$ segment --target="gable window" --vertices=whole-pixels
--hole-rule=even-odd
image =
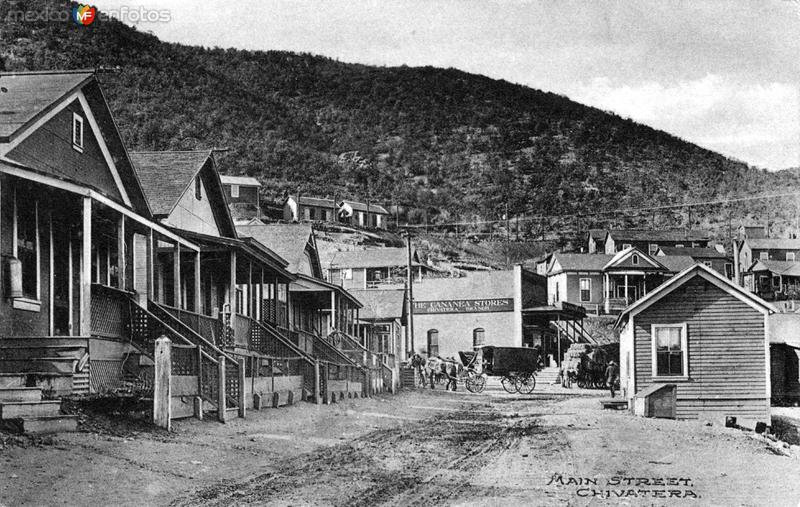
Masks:
[[[635,265],[639,265],[639,256],[635,254],[632,257],[632,264]]]
[[[761,260],[769,260],[769,253],[766,251],[762,251],[761,253],[760,251],[759,258]]]
[[[580,296],[580,302],[587,302],[591,301],[591,278],[580,278],[579,282]]]
[[[13,255],[20,261],[20,269],[22,294],[24,298],[38,301],[40,297],[40,282],[39,277],[40,253],[38,209],[38,202],[33,199],[19,195],[15,192],[14,196],[13,245]]]
[[[240,190],[239,185],[231,185],[230,190],[230,194],[232,198],[239,198],[240,194]]]
[[[632,247],[632,245],[628,243],[624,243],[622,246],[623,250],[628,249]]]
[[[688,364],[687,329],[686,324],[677,324],[661,325],[653,324],[651,329],[652,343],[652,377],[688,377]]]
[[[196,200],[201,200],[202,198],[202,185],[201,180],[199,176],[198,175],[195,179],[195,196]]]
[[[654,255],[657,253],[658,249],[658,245],[656,244],[649,244],[648,247],[648,251],[650,255]]]
[[[84,146],[84,121],[83,117],[79,114],[73,112],[72,131],[72,142],[73,148],[80,152],[83,152]]]
[[[795,252],[787,252],[786,255],[786,261],[793,262],[795,262],[796,258],[796,256]]]

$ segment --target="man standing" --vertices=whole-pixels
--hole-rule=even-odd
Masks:
[[[615,385],[618,380],[619,376],[619,369],[615,361],[611,360],[608,365],[605,372],[606,381],[610,389],[611,397],[614,398],[615,396]]]

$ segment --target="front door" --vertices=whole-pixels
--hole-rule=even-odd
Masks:
[[[53,293],[52,297],[53,305],[53,324],[52,335],[57,336],[71,336],[71,303],[70,284],[72,279],[70,266],[71,262],[71,250],[72,246],[71,235],[71,229],[54,222],[52,231],[53,243],[52,247],[53,255]]]

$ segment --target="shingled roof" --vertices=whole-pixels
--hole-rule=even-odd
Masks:
[[[367,204],[360,202],[349,200],[345,200],[341,202],[344,204],[348,204],[353,210],[380,214],[384,214],[389,215],[388,211],[383,207],[377,204],[371,203],[367,207]]]
[[[33,121],[66,95],[80,88],[94,76],[92,71],[49,71],[45,72],[0,73],[0,86],[7,91],[0,93],[0,141],[7,141],[24,126]]]
[[[359,314],[359,318],[365,320],[381,320],[402,319],[406,316],[405,297],[405,289],[375,290],[359,290],[349,289],[349,292],[355,296],[364,305]]]
[[[155,215],[168,215],[211,155],[211,151],[163,151],[161,152],[131,152],[130,157],[135,167],[152,210]]]
[[[224,185],[252,186],[261,187],[261,183],[255,178],[246,176],[221,175],[221,180]]]
[[[714,248],[697,248],[675,247],[660,247],[659,250],[666,256],[689,256],[695,259],[714,259],[712,258],[725,259],[730,257],[724,253]],[[657,256],[656,260],[658,260],[663,256]]]
[[[660,241],[674,242],[689,241],[708,241],[709,237],[707,233],[700,231],[662,230],[655,230],[621,229],[619,230],[610,230],[607,232],[616,242],[629,241],[656,243]]]
[[[306,261],[305,250],[309,241],[313,241],[313,232],[310,225],[297,223],[299,224],[280,224],[240,225],[236,227],[240,237],[244,236],[251,237],[268,247],[289,262],[288,270],[294,273],[302,272],[302,266]],[[318,276],[322,273],[304,273],[314,276]]]
[[[748,271],[754,272],[757,271],[768,271],[774,274],[778,275],[796,277],[800,277],[800,263],[789,261],[767,260],[756,260]]]
[[[772,238],[757,238],[753,239],[746,239],[744,242],[754,249],[785,250],[800,250],[800,239]]]
[[[560,266],[562,271],[595,271],[599,272],[603,270],[604,266],[610,262],[614,257],[613,255],[600,254],[565,253],[554,253],[551,262],[557,261]],[[561,271],[553,271],[556,273]]]

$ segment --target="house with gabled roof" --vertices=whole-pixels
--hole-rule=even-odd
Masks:
[[[614,313],[646,294],[662,283],[667,278],[695,262],[689,256],[652,256],[635,247],[630,247],[613,255],[597,254],[553,253],[547,271],[548,298],[551,304],[562,302],[583,306],[593,313]]]
[[[381,229],[386,228],[386,223],[389,213],[383,206],[369,202],[365,203],[351,200],[338,201],[333,199],[316,197],[288,195],[283,204],[283,217],[285,221],[338,222],[356,226]]]
[[[633,229],[619,230],[613,229],[607,231],[603,243],[603,248],[598,250],[610,255],[631,247],[636,247],[650,255],[655,255],[659,247],[690,248],[705,248],[710,246],[710,239],[707,233],[699,231],[665,230],[643,230]]]
[[[665,283],[623,310],[615,324],[620,330],[620,381],[624,397],[636,415],[680,419],[699,419],[723,425],[729,417],[736,418],[736,424],[752,428],[757,423],[770,424],[770,401],[771,397],[769,335],[770,316],[777,311],[772,305],[704,265],[696,263],[677,274]]]
[[[323,269],[327,274],[327,279],[332,283],[336,283],[347,289],[373,289],[388,285],[404,284],[408,277],[408,252],[406,248],[398,247],[385,247],[331,252],[323,257]],[[417,252],[413,251],[411,257],[411,264],[414,275],[414,280],[419,281],[432,269],[420,262]]]
[[[780,260],[759,260],[754,261],[743,273],[743,287],[768,301],[781,301],[790,302],[800,300],[800,262]],[[790,311],[795,311],[795,304],[793,303],[785,307]]]
[[[733,262],[733,257],[717,248],[697,248],[685,247],[683,248],[662,246],[658,250],[655,257],[676,256],[687,256],[692,258],[695,262],[703,264],[713,269],[727,278],[733,279],[734,275]]]
[[[389,215],[388,211],[382,206],[368,202],[364,203],[350,200],[345,200],[341,202],[339,210],[340,221],[354,225],[379,229],[386,229],[386,220]]]
[[[188,258],[199,254],[199,246],[158,221],[153,212],[96,77],[89,71],[5,72],[0,75],[0,225],[1,274],[4,297],[0,299],[0,372],[4,373],[0,401],[6,407],[3,389],[47,389],[58,395],[104,391],[120,387],[127,378],[136,378],[143,386],[152,385],[153,341],[160,331],[191,354],[192,343],[179,333],[163,328],[147,303],[157,289],[152,270],[160,246],[184,252]],[[75,423],[58,414],[58,401],[37,408],[39,401],[31,405],[39,415],[28,414],[25,407],[18,407],[24,431],[27,420],[38,425]],[[192,366],[179,360],[189,374]]]

